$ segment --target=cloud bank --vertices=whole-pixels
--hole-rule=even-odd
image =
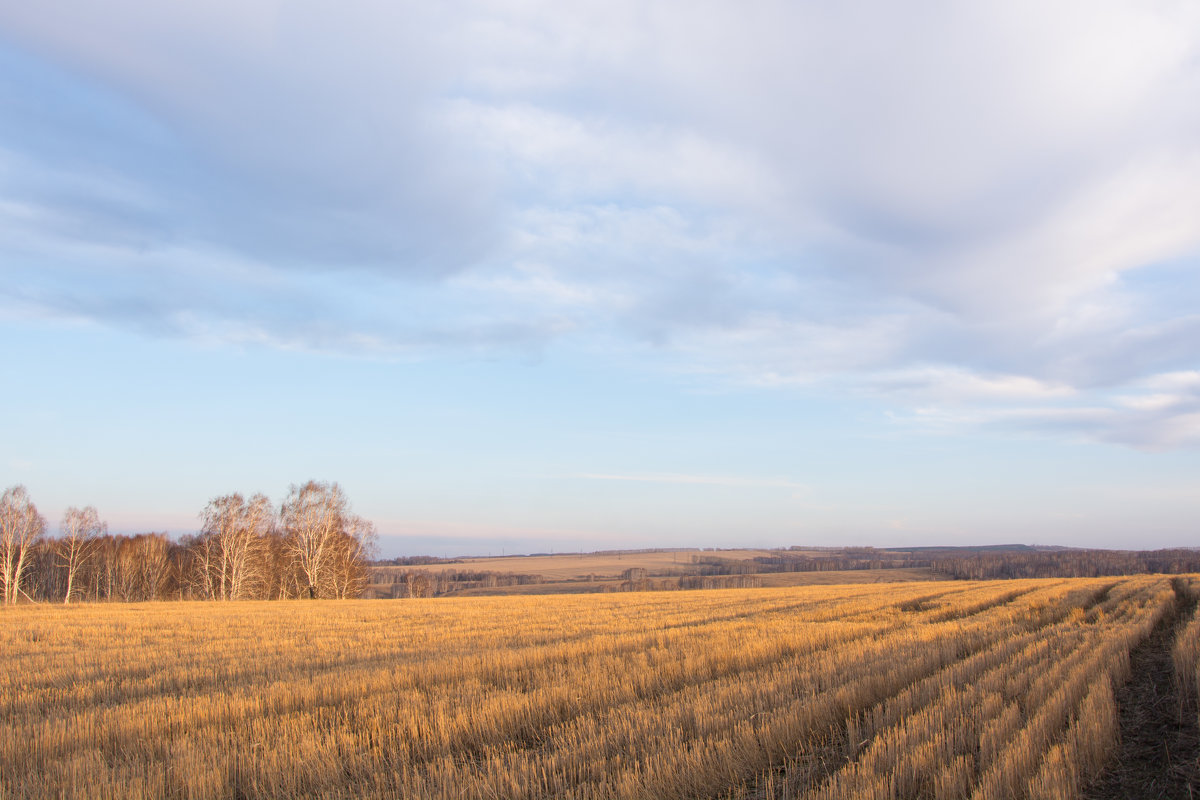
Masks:
[[[455,351],[515,353],[557,346],[666,359],[677,371],[754,387],[828,382],[883,399],[899,424],[950,430],[979,425],[1159,448],[1200,445],[1196,371],[1200,342],[1200,12],[1187,4],[1115,2],[938,4],[704,3],[365,3],[338,9],[270,2],[163,4],[123,0],[106,4],[15,5],[0,11],[0,254],[6,266],[0,313],[131,327],[150,334],[392,357]]]

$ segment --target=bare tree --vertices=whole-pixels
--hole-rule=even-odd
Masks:
[[[287,538],[278,525],[265,540],[265,572],[267,580],[266,595],[267,599],[291,599],[299,596],[299,571],[289,549]]]
[[[244,598],[259,595],[266,584],[266,558],[267,539],[274,526],[274,515],[268,498],[261,494],[256,494],[247,501],[238,493],[216,498],[210,502],[202,514],[203,528],[200,541],[196,545],[199,549],[197,563],[206,572],[204,584],[209,589],[209,596],[224,600]]]
[[[132,602],[141,599],[139,581],[140,563],[140,544],[135,537],[118,536],[115,540],[112,555],[113,561],[112,566],[113,572],[111,580],[113,587],[113,594],[123,602]]]
[[[76,589],[78,573],[91,557],[101,536],[107,534],[107,524],[100,520],[96,509],[90,505],[82,509],[71,507],[67,509],[60,525],[61,536],[56,543],[55,549],[61,565],[66,571],[66,586],[64,598],[64,605],[70,603]]]
[[[374,526],[371,522],[355,515],[351,515],[346,519],[343,531],[335,547],[331,573],[333,588],[333,596],[340,598],[359,597],[365,591],[368,581],[367,561],[374,552],[377,538]]]
[[[170,543],[166,535],[161,533],[149,533],[136,536],[132,539],[137,545],[134,556],[137,567],[137,583],[139,592],[142,598],[148,600],[158,600],[167,588],[167,582],[170,576]]]
[[[195,569],[195,555],[190,544],[189,540],[194,541],[194,537],[184,537],[182,541],[171,547],[169,555],[169,582],[177,599],[182,600],[194,589],[193,577]]]
[[[266,550],[268,537],[276,525],[276,515],[269,499],[260,493],[249,498],[244,507],[241,525],[229,549],[230,571],[230,599],[241,599],[260,596],[264,593],[267,582],[266,567]]]
[[[0,580],[3,584],[5,605],[16,603],[21,594],[21,582],[31,562],[32,550],[45,533],[46,521],[37,511],[24,486],[15,486],[6,490],[0,498]]]
[[[285,547],[303,580],[302,591],[310,597],[338,597],[361,592],[363,583],[355,574],[359,566],[365,564],[365,558],[374,536],[373,526],[350,513],[348,501],[338,484],[311,481],[301,486],[293,486],[281,508],[280,521],[285,534]]]
[[[190,569],[187,577],[195,596],[201,599],[216,599],[219,595],[219,571],[217,566],[220,560],[217,541],[214,536],[202,534],[184,541],[191,554]]]
[[[111,601],[117,593],[117,579],[120,572],[118,568],[120,545],[117,537],[107,535],[101,537],[96,548],[96,583],[95,596],[99,599],[102,594],[104,600]]]
[[[302,575],[305,582],[304,590],[310,598],[323,596],[323,589],[328,588],[328,572],[335,556],[334,550],[340,537],[347,512],[347,501],[338,484],[311,481],[301,486],[293,485],[281,509],[281,523],[286,533],[287,548]]]

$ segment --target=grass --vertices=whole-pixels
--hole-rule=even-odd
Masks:
[[[921,582],[610,595],[447,598],[432,600],[21,606],[0,613],[0,726],[0,797],[150,797],[679,798],[1070,797],[1110,756],[1116,736],[1113,691],[1127,676],[1129,654],[1173,609],[1176,595],[1165,577],[990,582]]]

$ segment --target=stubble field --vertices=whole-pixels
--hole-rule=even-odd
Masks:
[[[1194,604],[1197,579],[1129,578],[882,584],[606,595],[452,598],[429,600],[22,606],[0,612],[0,797],[777,798],[1071,798],[1111,760],[1118,738],[1117,691],[1128,678],[1130,652]],[[1194,686],[1200,629],[1180,618],[1179,685]]]

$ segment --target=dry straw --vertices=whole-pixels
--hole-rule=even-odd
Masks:
[[[871,585],[608,595],[339,602],[21,606],[0,614],[0,722],[0,797],[693,798],[954,798],[1071,797],[1110,754],[1116,732],[1112,686],[1124,679],[1129,653],[1175,603],[1167,578],[1131,578]],[[1180,642],[1179,673],[1195,685],[1199,629],[1193,624]]]

